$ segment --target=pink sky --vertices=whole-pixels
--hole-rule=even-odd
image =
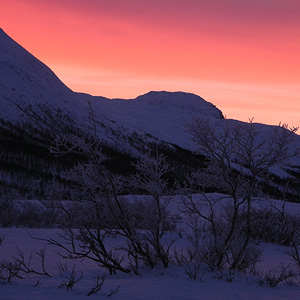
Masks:
[[[134,98],[151,90],[183,91],[196,93],[220,108],[227,117],[243,120],[254,117],[254,121],[277,125],[280,121],[300,127],[300,0],[127,0],[0,0],[0,25],[4,31],[34,55],[48,65],[61,79],[68,86],[75,91],[115,98]]]

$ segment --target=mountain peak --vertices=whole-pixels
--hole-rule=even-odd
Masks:
[[[81,119],[85,126],[90,112],[87,100],[92,104],[97,121],[106,123],[110,126],[116,124],[133,131],[147,133],[163,141],[190,148],[190,142],[186,132],[186,123],[190,121],[193,116],[199,116],[211,118],[217,120],[223,119],[222,112],[211,103],[192,93],[159,91],[153,91],[130,100],[114,99],[110,100],[85,94],[74,93],[63,84],[49,68],[12,39],[2,30],[0,34],[0,96],[1,104],[0,117],[12,119],[20,121],[21,114],[18,108],[23,105],[35,107],[37,103],[48,106],[54,106],[64,110],[74,118]]]
[[[222,113],[216,106],[209,102],[205,100],[199,96],[192,93],[180,92],[155,91],[151,91],[134,99],[134,101],[138,102],[141,104],[153,105],[158,106],[164,109],[175,108],[186,111],[189,111],[193,113],[199,113],[207,115],[218,119],[222,119],[224,118]]]
[[[12,60],[19,63],[26,58],[28,59],[30,56],[32,60],[33,59],[38,60],[33,56],[26,50],[20,45],[16,42],[8,35],[6,34],[2,28],[0,28],[0,62],[6,61],[10,61],[11,62]]]
[[[0,30],[0,99],[6,102],[11,107],[22,102],[31,103],[43,101],[49,101],[50,103],[54,101],[59,101],[60,95],[70,93],[71,90],[63,84],[55,74],[43,63],[36,58],[4,32],[2,28]],[[0,111],[0,115],[5,113]],[[1,104],[4,108],[5,111],[5,105]]]
[[[1,36],[5,35],[8,36],[0,26],[0,34]]]

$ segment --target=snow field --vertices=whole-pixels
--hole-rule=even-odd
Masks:
[[[72,299],[99,299],[106,298],[112,293],[116,292],[110,298],[122,300],[128,299],[137,300],[164,300],[168,299],[177,300],[209,299],[216,300],[266,300],[299,299],[299,287],[282,283],[276,288],[272,288],[265,284],[260,285],[258,278],[252,275],[237,274],[233,277],[227,273],[215,273],[207,271],[202,274],[201,279],[190,280],[184,266],[177,266],[173,263],[167,270],[159,267],[152,270],[144,268],[140,276],[118,273],[109,277],[106,270],[100,268],[93,262],[89,260],[69,260],[63,261],[57,253],[59,249],[50,245],[46,245],[46,268],[54,277],[49,277],[36,275],[32,275],[22,280],[14,278],[13,285],[0,285],[0,299],[7,300],[25,299],[32,300],[38,299],[46,300],[55,299],[59,300]],[[21,250],[28,259],[33,252],[31,267],[39,269],[40,265],[39,258],[35,253],[45,246],[45,241],[33,239],[29,235],[46,239],[57,238],[58,229],[37,229],[11,228],[0,228],[0,236],[6,236],[0,249],[1,259],[10,260],[17,252],[17,248]],[[288,247],[267,243],[260,243],[259,247],[263,251],[262,260],[257,264],[257,269],[263,272],[278,268],[283,264],[293,264],[286,254]],[[95,278],[103,275],[107,276],[102,288],[96,295],[86,296],[93,287]],[[66,289],[64,285],[74,266],[75,278],[79,278],[82,274],[82,279],[74,285],[72,291]],[[286,210],[291,213],[299,214],[300,209],[298,204],[292,203],[286,203]],[[187,246],[187,239],[183,237],[176,240],[175,244],[178,249]],[[107,243],[112,247],[123,242],[120,238],[110,238]],[[57,262],[66,263],[68,270],[59,274]],[[173,213],[178,209],[177,204],[181,196],[176,196],[170,208]],[[256,206],[270,205],[270,200],[264,200],[264,204],[258,201]],[[273,200],[272,205],[282,206],[282,202]],[[219,197],[224,196],[219,194],[212,194],[211,197]],[[194,197],[202,197],[200,194]],[[127,196],[130,200],[133,196]],[[144,196],[134,196],[138,198]],[[167,239],[172,238],[168,235]]]

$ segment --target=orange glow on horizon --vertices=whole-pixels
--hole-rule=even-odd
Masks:
[[[102,0],[26,0],[2,0],[0,14],[2,29],[21,45],[51,68],[67,86],[76,91],[114,98],[132,98],[152,90],[186,91],[196,93],[222,110],[227,117],[243,120],[253,117],[258,123],[277,124],[281,121],[300,127],[300,2],[296,0],[253,0],[249,1],[229,0],[224,1],[212,0],[159,0],[106,1]]]

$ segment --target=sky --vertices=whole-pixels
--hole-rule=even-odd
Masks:
[[[31,53],[51,68],[64,83],[74,91],[112,98],[133,98],[153,90],[181,91],[194,93],[217,106],[226,117],[246,121],[254,116],[254,121],[269,124],[287,123],[291,126],[300,126],[300,0],[294,0],[48,0],[0,0],[0,27],[11,37]]]

